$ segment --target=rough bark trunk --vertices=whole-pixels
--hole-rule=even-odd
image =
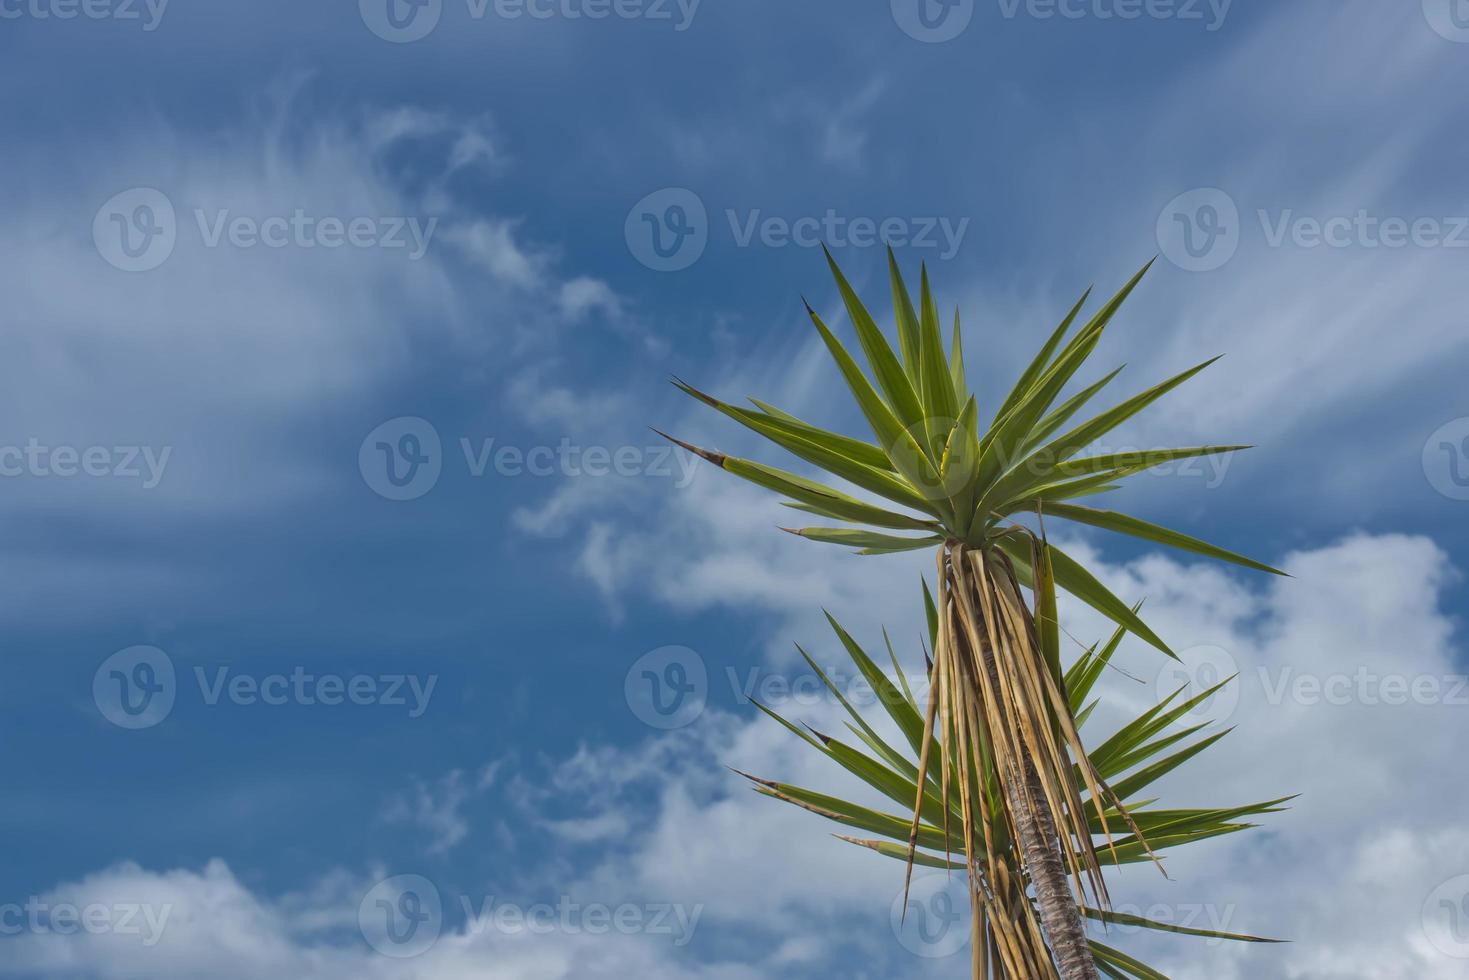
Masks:
[[[1030,759],[1025,759],[1025,772],[1017,778],[1024,780],[1029,801],[1014,780],[1007,780],[1012,811],[1015,815],[1025,869],[1035,889],[1041,924],[1062,980],[1100,980],[1086,937],[1084,920],[1068,882],[1068,875],[1062,857],[1055,820]],[[997,689],[999,685],[993,649],[987,642],[982,647],[983,665]]]
[[[1041,922],[1062,980],[1100,980],[1086,937],[1084,920],[1068,883],[1068,878],[1056,840],[1055,824],[1037,777],[1027,760],[1026,780],[1034,807],[1019,793],[1012,793],[1012,807],[1020,816],[1018,831],[1028,873],[1035,888]]]

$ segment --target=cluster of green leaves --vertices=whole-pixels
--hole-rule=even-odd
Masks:
[[[1088,759],[1124,806],[1131,822],[1109,801],[1090,821],[1094,837],[1111,836],[1112,845],[1098,844],[1100,863],[1113,866],[1151,861],[1153,854],[1256,827],[1251,818],[1280,811],[1291,797],[1235,806],[1181,809],[1160,807],[1144,793],[1158,780],[1214,745],[1230,731],[1206,732],[1207,724],[1187,724],[1190,713],[1234,680],[1230,678],[1189,697],[1181,687],[1088,750]],[[890,677],[833,617],[827,617],[840,643],[902,737],[901,748],[881,737],[876,719],[867,719],[804,649],[801,655],[849,715],[846,726],[854,742],[801,727],[762,704],[756,707],[882,796],[905,808],[918,798],[918,758],[922,751],[925,725],[921,708],[884,633],[894,673]],[[804,788],[742,774],[763,794],[823,816],[850,831],[837,837],[899,861],[909,860],[910,819]],[[931,769],[925,780],[916,864],[964,874],[962,817],[955,799],[945,815],[940,776]],[[1065,670],[1065,687],[1078,725],[1084,725],[1098,703],[1092,692],[1126,635],[1120,627],[1105,644],[1092,646]],[[1185,926],[1080,905],[1085,917],[1110,925],[1239,942],[1264,943],[1276,940]],[[1099,971],[1110,977],[1167,980],[1160,972],[1112,946],[1093,939],[1091,945]],[[985,816],[998,850],[1020,880],[1021,858],[1009,836],[996,791],[996,775],[991,768],[984,776],[991,809]],[[929,598],[931,641],[937,635],[937,613]],[[1086,793],[1080,771],[1075,776],[1079,792]]]
[[[1030,545],[1005,531],[1027,513],[1061,519],[1277,574],[1277,569],[1184,534],[1122,513],[1088,507],[1074,501],[1117,488],[1126,479],[1164,463],[1231,452],[1248,447],[1231,445],[1083,453],[1124,423],[1218,359],[1210,359],[1078,423],[1073,420],[1120,373],[1118,369],[1062,400],[1063,392],[1098,345],[1108,325],[1150,267],[1145,265],[1117,294],[1083,322],[1081,316],[1091,294],[1089,289],[1054,329],[984,427],[978,400],[967,381],[959,315],[956,311],[947,345],[925,267],[916,305],[890,249],[888,262],[898,345],[896,351],[828,252],[827,260],[866,363],[866,371],[809,305],[806,310],[876,439],[870,442],[821,429],[755,398],[750,409],[725,402],[682,381],[674,382],[685,391],[809,464],[902,509],[879,505],[788,471],[679,442],[684,447],[732,473],[784,496],[789,507],[843,524],[792,530],[805,538],[852,547],[864,554],[885,554],[959,542],[978,549],[1004,548],[1022,576],[1029,576]],[[1167,654],[1172,652],[1135,614],[1081,565],[1052,546],[1055,583]]]

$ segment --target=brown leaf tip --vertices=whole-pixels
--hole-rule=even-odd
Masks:
[[[652,431],[671,442],[688,451],[722,468],[727,458],[725,454],[718,453],[700,448],[671,436],[653,427]]]
[[[773,789],[778,787],[777,783],[773,781],[754,776],[740,770],[731,768],[731,771],[744,778],[754,783]]]
[[[713,407],[718,407],[720,403],[717,399],[700,390],[677,376],[672,376],[671,380],[674,385],[684,392]]]

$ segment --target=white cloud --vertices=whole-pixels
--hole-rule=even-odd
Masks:
[[[430,784],[417,781],[412,794],[395,797],[384,810],[383,819],[390,823],[416,825],[430,834],[429,854],[445,854],[469,834],[469,824],[462,811],[463,807],[473,794],[472,788],[466,785],[463,770],[454,770]],[[479,788],[487,788],[487,784],[482,781]]]
[[[1223,267],[1199,274],[1175,268],[1166,254],[1121,315],[1096,356],[1100,366],[1130,365],[1114,385],[1117,395],[1131,393],[1221,352],[1225,359],[1116,433],[1135,446],[1194,444],[1200,436],[1259,444],[1231,486],[1269,487],[1270,495],[1319,516],[1378,512],[1423,483],[1418,457],[1424,438],[1457,412],[1438,376],[1465,350],[1463,248],[1391,248],[1354,241],[1347,247],[1272,246],[1262,221],[1275,228],[1282,219],[1391,218],[1452,222],[1463,215],[1462,194],[1430,166],[1456,140],[1458,121],[1449,104],[1421,94],[1450,87],[1463,65],[1463,46],[1446,42],[1430,29],[1418,4],[1389,5],[1351,0],[1329,5],[1280,4],[1255,19],[1228,23],[1236,41],[1190,61],[1142,106],[1129,95],[1096,111],[1085,127],[1064,127],[1054,150],[1032,146],[1029,195],[1043,201],[1027,231],[1037,241],[1070,243],[1063,262],[1084,280],[1040,281],[1047,298],[1018,317],[1028,347],[1092,277],[1108,293],[1159,249],[1154,223],[1172,198],[1200,187],[1227,191],[1240,211],[1239,250]],[[966,322],[1014,307],[1011,284],[979,278],[965,293]],[[1103,161],[1087,181],[1070,179],[1076,154]],[[1118,130],[1126,131],[1130,153],[1114,154]],[[1266,476],[1288,467],[1288,485]],[[1013,366],[1020,353],[987,359]],[[1008,342],[992,331],[985,344]]]
[[[527,250],[517,239],[518,222],[504,219],[485,219],[470,223],[452,231],[448,237],[483,270],[489,273],[498,281],[510,286],[527,289],[543,285],[550,259],[548,255]]]
[[[1302,793],[1289,812],[1264,818],[1264,829],[1169,856],[1170,883],[1146,867],[1127,869],[1113,889],[1116,902],[1144,908],[1160,903],[1182,917],[1193,903],[1206,904],[1226,929],[1295,939],[1288,947],[1214,947],[1172,937],[1124,936],[1129,948],[1145,952],[1172,975],[1223,978],[1269,975],[1312,980],[1399,980],[1459,976],[1464,965],[1430,946],[1422,922],[1422,905],[1440,882],[1469,872],[1469,838],[1457,825],[1469,794],[1458,779],[1462,715],[1469,705],[1377,703],[1371,684],[1342,704],[1270,696],[1283,669],[1325,680],[1337,675],[1447,679],[1437,690],[1466,699],[1453,623],[1440,603],[1455,574],[1441,550],[1420,537],[1360,535],[1284,558],[1292,579],[1250,581],[1216,567],[1152,555],[1121,567],[1098,561],[1086,544],[1072,544],[1124,598],[1147,598],[1148,619],[1193,663],[1192,647],[1205,644],[1225,649],[1241,673],[1238,707],[1226,721],[1239,729],[1195,763],[1159,785],[1166,805],[1227,805]],[[874,923],[895,880],[893,867],[881,857],[844,853],[818,820],[755,796],[700,793],[704,776],[675,772],[662,793],[657,819],[630,857],[614,860],[603,873],[707,901],[712,920],[724,916],[767,926],[819,920],[819,910],[839,908]],[[827,791],[849,790],[847,782],[775,724],[758,720],[711,740],[710,754],[732,766]],[[1153,702],[1171,685],[1153,683],[1165,663],[1160,654],[1130,641],[1102,685],[1109,702],[1088,725],[1094,739]],[[737,602],[781,613],[780,634],[828,651],[831,644],[787,604],[784,561],[741,563],[748,580]],[[898,592],[909,613],[889,624],[916,630],[916,590],[901,571],[873,564],[860,584],[834,560],[812,573],[885,607],[885,593]],[[688,566],[651,566],[649,585],[706,609],[724,602],[723,591],[687,592]],[[1088,642],[1109,630],[1095,613],[1070,605],[1064,618],[1068,633]],[[832,724],[829,705],[792,711],[794,718]],[[858,638],[877,647],[879,638],[866,628]],[[899,646],[912,664],[912,644]]]
[[[1118,905],[1184,912],[1197,903],[1225,929],[1292,938],[1288,946],[1243,947],[1125,934],[1117,940],[1176,977],[1241,978],[1268,974],[1302,980],[1439,980],[1462,975],[1462,963],[1434,948],[1423,925],[1423,907],[1438,884],[1469,872],[1469,839],[1457,819],[1469,800],[1459,772],[1463,705],[1381,703],[1358,687],[1342,704],[1273,696],[1261,669],[1325,678],[1340,674],[1445,678],[1461,674],[1453,624],[1440,603],[1455,574],[1444,554],[1423,537],[1357,535],[1330,546],[1286,555],[1294,579],[1252,580],[1154,554],[1122,566],[1096,561],[1084,544],[1072,545],[1126,599],[1147,596],[1150,621],[1192,662],[1191,647],[1206,643],[1226,650],[1242,675],[1231,737],[1158,786],[1165,805],[1223,805],[1302,793],[1289,812],[1264,818],[1264,829],[1169,855],[1170,882],[1143,865],[1119,875],[1112,891]],[[734,716],[714,706],[691,728],[650,738],[629,749],[588,747],[536,779],[498,780],[534,825],[548,801],[559,815],[538,821],[545,830],[577,846],[600,848],[564,891],[610,903],[656,900],[703,908],[702,930],[750,929],[770,940],[737,956],[742,965],[700,966],[655,943],[561,934],[512,942],[453,928],[417,966],[437,977],[614,977],[629,969],[653,976],[754,977],[775,966],[829,964],[854,948],[900,975],[918,966],[887,931],[887,912],[901,880],[899,864],[833,840],[820,819],[743,790],[722,764],[838,794],[860,792],[851,779],[774,723],[753,714]],[[322,930],[348,920],[356,878],[340,875],[313,894],[274,901],[252,895],[218,863],[199,873],[114,869],[55,892],[80,897],[129,895],[177,904],[165,941],[149,952],[115,948],[120,937],[21,937],[16,968],[70,969],[76,977],[122,977],[146,964],[150,977],[182,977],[221,957],[240,979],[282,971],[302,977],[410,976]],[[1101,685],[1108,701],[1089,725],[1093,739],[1156,699],[1162,656],[1129,640]],[[900,593],[907,614],[889,621],[898,632],[917,630],[915,587],[889,565],[873,562],[864,580],[838,580],[867,596]],[[784,638],[800,638],[823,664],[840,659],[824,628],[798,619],[772,586],[761,605],[779,615]],[[838,732],[839,708],[822,700],[778,705],[789,717]],[[1107,631],[1095,613],[1070,605],[1062,612],[1068,633],[1086,641]],[[304,938],[294,923],[309,906],[315,934]],[[723,601],[713,591],[684,599],[701,609]],[[858,639],[881,650],[873,628],[862,627]],[[916,645],[899,642],[900,655],[913,666]],[[832,945],[819,938],[838,934],[857,938]],[[671,566],[659,574],[683,578],[687,570]]]
[[[0,445],[121,446],[173,447],[163,481],[145,493],[125,480],[7,480],[7,506],[21,507],[38,498],[83,506],[91,500],[148,513],[159,505],[209,513],[261,506],[314,493],[339,474],[339,465],[285,437],[402,379],[421,349],[450,347],[470,357],[497,344],[496,370],[509,372],[505,350],[544,349],[562,326],[596,324],[635,334],[639,328],[608,284],[584,274],[562,274],[556,248],[537,244],[524,219],[487,213],[454,198],[450,178],[469,167],[494,177],[505,161],[487,122],[409,106],[335,114],[317,105],[308,77],[279,82],[245,119],[214,131],[185,131],[153,118],[129,118],[44,160],[17,159],[48,175],[43,188],[13,183],[0,190],[9,218],[0,233],[0,288],[6,295]],[[94,214],[112,196],[135,187],[156,188],[175,211],[176,245],[156,269],[127,273],[111,266],[91,239]],[[310,231],[332,220],[372,220],[385,246],[330,245]],[[290,230],[279,248],[231,237],[229,223],[299,218],[309,231]],[[467,314],[469,308],[494,308],[499,316],[489,324]]]
[[[253,893],[218,859],[198,871],[149,872],[134,865],[122,865],[61,886],[39,899],[52,907],[66,902],[79,908],[99,904],[111,910],[144,906],[164,923],[160,942],[145,944],[147,936],[113,931],[64,935],[29,930],[8,939],[0,974],[24,976],[36,971],[65,980],[124,980],[141,975],[160,980],[191,980],[203,976],[228,980],[264,980],[284,976],[309,980],[410,980],[427,976],[442,980],[618,980],[633,975],[659,980],[757,980],[761,971],[736,965],[698,963],[674,949],[667,937],[572,931],[548,935],[475,926],[447,928],[430,950],[412,959],[393,959],[375,954],[355,931],[359,904],[373,882],[334,875],[310,895],[290,895],[274,900]],[[454,895],[445,897],[451,908],[457,906]],[[586,929],[598,927],[588,918]]]
[[[341,113],[319,107],[308,79],[292,77],[277,85],[245,116],[215,130],[184,130],[154,117],[132,117],[31,159],[18,146],[15,164],[47,176],[43,184],[12,181],[0,190],[8,218],[0,234],[0,290],[7,296],[0,339],[0,451],[30,443],[82,453],[98,446],[119,463],[116,477],[5,475],[5,512],[62,518],[70,527],[99,513],[136,533],[302,504],[359,484],[351,445],[322,447],[335,422],[358,410],[364,433],[383,418],[375,404],[402,384],[428,352],[454,351],[468,374],[508,375],[518,366],[539,365],[563,328],[612,329],[636,336],[640,328],[615,292],[593,277],[563,273],[554,248],[537,245],[524,220],[494,215],[454,199],[451,177],[471,167],[492,177],[506,162],[486,121],[408,107]],[[106,574],[123,585],[95,590],[88,615],[133,607],[145,583],[165,583],[154,595],[227,594],[220,570],[161,568],[111,553],[88,559],[85,542],[71,559],[28,555],[27,602],[6,604],[20,614],[75,607],[72,579]],[[161,266],[128,273],[110,265],[92,239],[93,214],[112,196],[138,186],[164,193],[175,214],[176,244]],[[408,248],[333,246],[290,238],[285,247],[231,245],[227,231],[209,245],[219,221],[293,219],[300,213],[313,229],[321,219],[379,219],[378,231]],[[168,454],[153,487],[144,460]],[[495,309],[492,322],[468,314],[471,309]],[[142,475],[121,476],[124,463]]]
[[[863,86],[844,98],[832,98],[812,93],[798,93],[787,97],[776,106],[775,117],[783,121],[798,121],[805,127],[813,127],[820,137],[816,151],[823,163],[858,169],[866,162],[868,155],[869,124],[866,117],[890,87],[886,75],[877,75],[868,80]]]

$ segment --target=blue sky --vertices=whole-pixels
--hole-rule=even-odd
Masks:
[[[1131,445],[1252,442],[1226,469],[1141,479],[1119,504],[1293,570],[1275,583],[1087,534],[1070,537],[1190,660],[1241,671],[1240,697],[1213,720],[1240,728],[1167,792],[1189,804],[1306,793],[1255,837],[1211,844],[1170,866],[1173,883],[1123,875],[1118,901],[1224,915],[1235,930],[1291,936],[1290,948],[1235,949],[1126,937],[1174,977],[1431,978],[1461,976],[1469,949],[1443,910],[1469,909],[1469,838],[1458,771],[1469,482],[1463,113],[1455,96],[1469,79],[1469,11],[1460,0],[1130,3],[1122,0],[884,4],[441,0],[393,28],[386,3],[0,0],[5,179],[0,182],[0,506],[8,543],[0,713],[9,854],[0,871],[0,974],[27,978],[254,977],[961,977],[966,957],[917,957],[888,926],[896,867],[749,793],[724,765],[840,791],[849,787],[741,701],[750,684],[802,685],[794,641],[835,664],[823,606],[865,638],[917,636],[919,559],[855,559],[779,533],[776,502],[668,451],[650,425],[732,452],[756,447],[673,390],[670,374],[732,399],[749,394],[856,434],[861,424],[804,319],[801,298],[842,321],[817,243],[823,238],[876,308],[886,306],[882,232],[908,268],[926,261],[943,304],[962,308],[975,388],[994,392],[1089,283],[1112,289],[1155,254],[1162,257],[1094,360],[1135,390],[1220,352],[1225,358],[1122,436]],[[358,921],[379,882],[401,874],[429,880],[445,906],[438,942],[411,959],[381,955]],[[478,927],[464,913],[486,902],[668,910],[673,926],[596,935],[581,914],[545,933]],[[65,934],[6,916],[35,903],[171,910],[155,944],[117,928]],[[630,689],[674,659],[704,668],[697,716],[668,729]],[[1161,664],[1138,648],[1114,686],[1119,712],[1155,696]],[[166,717],[128,715],[114,675],[164,684],[174,701]],[[1387,676],[1439,681],[1438,693],[1387,704]],[[1087,609],[1065,609],[1068,629],[1088,641],[1105,629]],[[836,707],[787,697],[791,712],[820,723]],[[1341,698],[1310,693],[1345,676]]]

